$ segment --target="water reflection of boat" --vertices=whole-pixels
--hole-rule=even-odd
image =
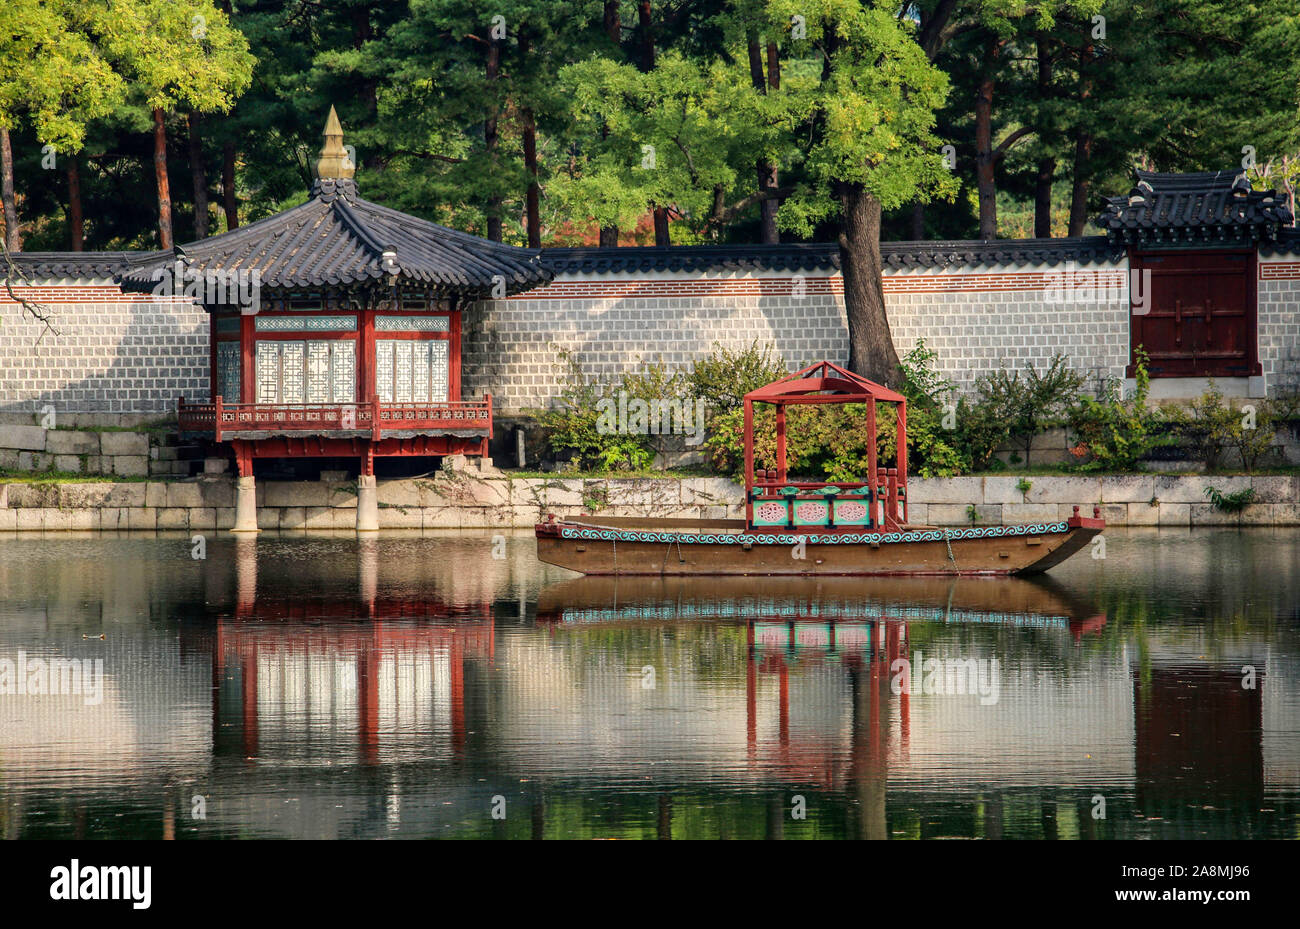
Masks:
[[[967,577],[880,577],[770,578],[760,587],[741,577],[607,577],[589,576],[554,583],[540,592],[536,614],[539,621],[575,624],[682,622],[693,620],[791,624],[791,637],[815,635],[815,631],[795,627],[823,624],[873,623],[881,620],[952,623],[985,623],[1068,628],[1075,637],[1102,629],[1107,619],[1066,589],[1046,579]]]

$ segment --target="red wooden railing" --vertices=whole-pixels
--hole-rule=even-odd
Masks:
[[[212,431],[215,441],[237,437],[241,433],[260,431],[275,433],[354,431],[369,432],[372,441],[380,441],[385,431],[456,430],[492,430],[492,406],[490,393],[481,400],[434,402],[408,402],[382,403],[378,400],[344,404],[228,403],[219,396],[214,403],[187,403],[183,397],[178,401],[178,426],[183,431]]]

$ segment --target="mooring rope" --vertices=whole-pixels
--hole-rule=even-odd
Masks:
[[[947,553],[950,561],[956,567],[955,557],[950,543],[949,534],[945,527],[941,527],[941,529],[947,549]]]

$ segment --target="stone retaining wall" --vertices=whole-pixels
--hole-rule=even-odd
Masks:
[[[163,444],[159,434],[124,431],[84,431],[65,429],[47,429],[36,425],[0,424],[0,469],[31,472],[54,470],[69,473],[134,477],[189,475],[189,463],[177,460],[177,449]]]
[[[978,525],[1025,524],[1066,518],[1078,504],[1086,516],[1098,504],[1109,525],[1196,527],[1204,525],[1300,525],[1300,476],[1211,477],[1156,475],[1103,477],[1056,476],[1027,478],[1031,485],[1023,492],[1015,475],[913,481],[910,488],[912,522],[951,526],[970,525],[972,508]],[[431,529],[528,527],[552,512],[564,517],[593,512],[615,515],[733,518],[741,516],[741,488],[722,478],[668,479],[533,479],[487,478],[456,471],[433,478],[383,481],[378,486],[380,528]],[[184,481],[74,484],[0,483],[0,530],[224,530],[234,526],[235,483],[226,475]],[[266,482],[258,483],[259,526],[266,530],[355,529],[356,484],[348,481]],[[1206,485],[1228,494],[1251,486],[1258,500],[1240,513],[1223,513],[1206,502]]]

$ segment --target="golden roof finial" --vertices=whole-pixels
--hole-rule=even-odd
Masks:
[[[356,168],[342,143],[343,133],[334,106],[331,106],[323,135],[325,140],[315,167],[315,177],[322,179],[352,179]]]

